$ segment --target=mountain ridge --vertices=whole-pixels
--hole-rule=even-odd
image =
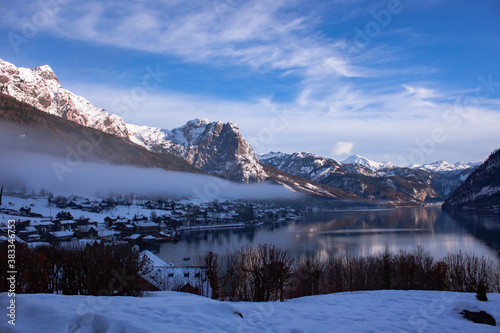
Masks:
[[[126,124],[122,118],[96,107],[83,97],[74,94],[62,86],[50,66],[46,65],[31,69],[19,67],[0,59],[0,91],[47,113],[58,116],[84,126],[96,129],[108,134],[129,140],[154,152],[167,152],[183,158],[194,166],[208,173],[223,175],[231,180],[247,182],[260,182],[268,177],[259,162],[252,147],[243,137],[237,125],[233,123],[211,122],[205,119],[189,121],[184,125],[171,131],[154,127]],[[217,145],[224,143],[226,149],[218,150]],[[225,159],[225,163],[220,162]]]

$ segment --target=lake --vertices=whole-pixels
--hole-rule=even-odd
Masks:
[[[488,256],[500,264],[500,215],[481,215],[469,212],[447,213],[437,206],[428,208],[403,208],[380,210],[328,212],[320,212],[305,216],[301,220],[278,225],[266,225],[252,228],[204,231],[185,231],[179,241],[160,244],[158,256],[167,262],[172,261],[177,265],[181,265],[183,258],[190,257],[194,265],[199,255],[211,250],[217,253],[232,251],[248,244],[272,244],[285,250],[296,259],[313,254],[318,257],[325,258],[338,253],[377,254],[383,251],[386,243],[394,254],[401,249],[414,250],[419,243],[437,259],[444,257],[447,253],[463,251],[481,256]]]

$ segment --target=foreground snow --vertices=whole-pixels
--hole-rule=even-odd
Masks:
[[[489,302],[480,302],[475,299],[474,294],[427,291],[372,291],[314,296],[274,303],[221,302],[193,295],[174,292],[155,292],[144,298],[119,297],[68,296],[41,294],[16,296],[16,326],[8,324],[5,314],[0,325],[1,332],[159,332],[350,332],[500,332],[500,328],[473,323],[462,318],[458,313],[464,309],[475,311],[483,310],[489,312],[500,322],[500,294],[489,294]],[[10,298],[4,292],[0,297],[1,306],[5,313]]]

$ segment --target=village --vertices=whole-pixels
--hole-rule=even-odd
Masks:
[[[279,203],[265,202],[218,201],[203,203],[195,203],[182,199],[162,199],[140,198],[128,196],[124,198],[90,199],[78,196],[55,196],[43,193],[39,195],[19,193],[11,193],[3,197],[0,213],[3,221],[0,225],[0,243],[8,240],[7,220],[15,220],[15,230],[16,240],[31,247],[44,246],[85,246],[99,241],[109,245],[127,243],[137,246],[139,250],[149,258],[153,266],[151,273],[144,276],[144,290],[175,290],[210,296],[210,288],[202,266],[197,266],[193,258],[184,258],[183,263],[165,262],[154,254],[162,242],[175,242],[181,238],[183,233],[204,230],[238,228],[257,228],[265,224],[280,224],[300,219],[306,211],[289,205],[281,207]]]
[[[304,212],[290,205],[282,207],[272,202],[261,202],[217,201],[197,204],[180,200],[155,200],[144,198],[129,200],[109,198],[98,201],[76,196],[43,196],[18,194],[17,205],[10,201],[8,196],[4,198],[4,204],[0,209],[1,216],[16,220],[16,234],[21,240],[32,243],[41,242],[52,244],[74,240],[126,241],[135,244],[170,241],[178,239],[183,231],[222,228],[236,228],[253,227],[268,223],[278,223],[299,219]],[[39,203],[46,199],[46,204],[42,208]],[[0,227],[0,237],[5,231]]]

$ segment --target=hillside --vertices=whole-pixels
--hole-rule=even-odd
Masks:
[[[69,156],[74,160],[79,160],[89,162],[101,162],[163,169],[168,170],[188,172],[201,172],[183,159],[168,153],[159,154],[152,152],[125,139],[80,125],[74,122],[40,111],[32,106],[18,101],[10,96],[0,93],[0,126],[2,139],[0,143],[0,150],[16,150],[49,154],[65,158]]]
[[[493,152],[485,162],[465,180],[466,181],[452,193],[443,205],[443,209],[463,208],[486,209],[494,209],[498,210],[500,207],[500,149]]]
[[[361,200],[355,194],[349,191],[332,187],[312,181],[308,179],[286,173],[269,165],[264,165],[264,169],[270,179],[277,183],[285,186],[297,192],[304,193],[315,196],[328,198],[348,200]]]

